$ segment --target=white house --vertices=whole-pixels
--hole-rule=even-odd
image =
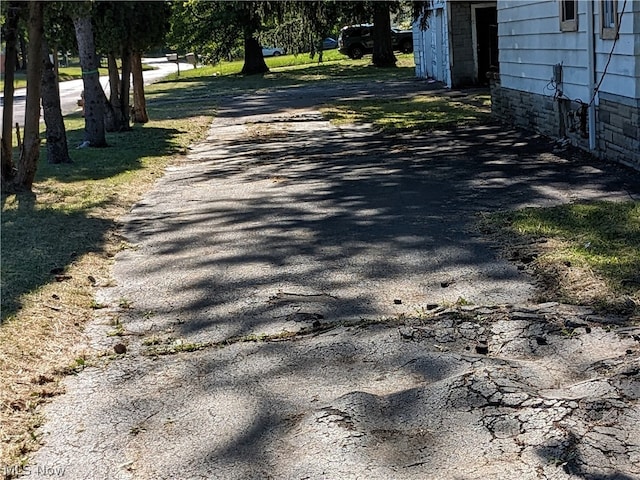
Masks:
[[[499,74],[492,89],[493,112],[501,119],[516,125],[530,128],[552,137],[566,138],[601,157],[640,167],[640,0],[537,0],[533,1],[513,0],[497,0],[499,56]]]
[[[640,168],[640,0],[499,0],[495,2],[440,0],[430,0],[428,30],[421,30],[417,21],[414,25],[414,49],[417,76],[437,79],[450,87],[483,82],[487,71],[492,78],[492,107],[494,115],[503,121],[557,138],[565,138],[599,156]],[[491,9],[495,9],[496,17],[491,16]]]
[[[496,1],[430,0],[427,9],[427,28],[423,31],[420,20],[413,24],[414,54],[417,76],[437,80],[450,87],[487,83],[486,73],[498,69],[498,57]]]

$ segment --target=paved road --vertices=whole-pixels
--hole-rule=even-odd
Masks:
[[[73,80],[60,83],[60,88],[61,108],[64,115],[77,111],[81,108],[76,104],[83,90],[83,81],[81,80]],[[164,59],[146,59],[145,63],[154,65],[157,68],[153,70],[147,70],[143,72],[145,84],[150,84],[155,82],[171,73],[176,72],[178,67],[175,62],[168,62]],[[14,125],[17,121],[22,127],[24,124],[24,119],[26,103],[26,88],[15,90],[14,99],[14,113],[13,111]],[[109,93],[109,78],[105,76],[100,78],[101,83],[108,96]],[[180,68],[182,71],[193,67],[189,64],[181,63]],[[2,92],[0,94],[0,102],[4,105]]]
[[[108,305],[87,330],[96,351],[112,352],[115,342],[127,344],[126,356],[96,358],[95,364],[67,381],[67,392],[48,407],[42,448],[29,463],[34,468],[62,468],[69,479],[168,479],[173,478],[268,479],[573,479],[640,479],[640,328],[618,328],[584,308],[531,303],[534,281],[500,256],[475,228],[476,213],[589,199],[627,200],[640,194],[639,174],[580,157],[552,154],[546,140],[493,126],[387,138],[366,127],[333,127],[322,119],[314,105],[331,96],[412,94],[424,88],[421,82],[399,85],[359,85],[335,89],[294,90],[231,98],[220,108],[207,140],[194,147],[186,162],[173,167],[124,219],[124,233],[135,247],[119,254],[113,272],[118,286],[100,289],[97,301]],[[124,336],[109,336],[115,318],[124,326]],[[460,296],[474,305],[448,309]]]

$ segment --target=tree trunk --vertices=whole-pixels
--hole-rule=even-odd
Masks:
[[[110,101],[114,107],[114,109],[119,102],[120,88],[120,79],[116,56],[114,52],[109,52],[107,56],[110,93],[109,98]]]
[[[103,147],[107,146],[105,134],[104,113],[105,95],[99,80],[98,61],[95,48],[93,29],[89,15],[75,16],[73,20],[80,57],[82,71],[84,90],[85,141],[92,147]]]
[[[20,55],[20,61],[18,66],[18,70],[25,71],[27,70],[28,62],[28,56],[27,43],[25,39],[24,34],[20,33],[19,37]],[[39,54],[38,56],[37,58],[39,58]]]
[[[133,122],[138,123],[147,123],[149,120],[146,108],[146,102],[144,90],[144,84],[142,67],[141,56],[140,52],[134,51],[131,56],[131,63],[133,79]]]
[[[52,51],[53,49],[53,64],[54,72],[56,76],[56,78],[59,78],[59,68],[58,49],[58,45],[54,45]],[[59,82],[56,82],[57,88],[59,93]]]
[[[245,52],[244,57],[244,64],[240,74],[247,75],[251,75],[268,73],[269,69],[266,64],[263,56],[261,47],[257,39],[253,38],[252,34],[245,32],[244,47]]]
[[[41,89],[42,104],[46,129],[46,140],[47,160],[49,164],[73,163],[69,155],[65,126],[61,109],[58,85],[58,81],[55,70],[55,65],[51,62],[49,49],[45,39],[42,43],[43,67]]]
[[[110,96],[108,99],[105,92],[104,97],[104,118],[105,130],[108,132],[114,132],[119,131],[120,127],[119,118],[120,116],[117,110],[119,103],[119,96],[118,92],[119,84],[119,75],[115,57],[112,53],[108,53],[108,71],[110,92]],[[117,87],[113,87],[114,83]]]
[[[115,132],[120,131],[121,127],[118,119],[118,115],[114,108],[107,97],[103,89],[102,96],[103,102],[104,120],[105,132]]]
[[[374,16],[373,39],[374,43],[373,48],[372,62],[375,66],[383,68],[391,68],[396,67],[397,60],[394,54],[391,33],[390,7],[388,2],[379,1],[381,2],[373,2],[374,12]]]
[[[120,111],[122,112],[124,125],[126,125],[126,129],[130,129],[130,88],[131,84],[132,58],[131,49],[128,47],[124,47],[122,51],[122,61],[121,82],[119,90],[120,94]]]
[[[34,1],[29,3],[29,9],[28,30],[29,36],[28,53],[29,59],[27,71],[27,89],[25,113],[24,138],[17,173],[12,183],[16,191],[31,191],[36,172],[40,146],[39,124],[40,116],[40,91],[43,67],[42,56],[42,48],[44,5],[42,1]]]
[[[105,107],[105,127],[107,132],[119,131],[120,125],[121,115],[119,111],[119,104],[120,106],[119,95],[120,79],[115,55],[112,51],[107,54],[108,66],[109,86],[110,94]]]
[[[16,60],[17,50],[16,46],[19,15],[22,5],[17,2],[10,2],[8,6],[6,20],[4,28],[4,38],[6,47],[5,51],[4,90],[4,100],[2,120],[1,157],[2,157],[1,180],[3,186],[11,180],[15,174],[14,170],[12,141],[13,135],[13,111],[14,81],[16,66]]]

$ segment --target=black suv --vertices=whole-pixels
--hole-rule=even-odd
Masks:
[[[363,24],[343,27],[340,32],[338,39],[338,44],[339,52],[353,59],[359,59],[365,54],[373,52],[373,24]],[[411,53],[413,50],[413,35],[411,30],[400,30],[392,28],[391,32],[393,49],[405,53]]]

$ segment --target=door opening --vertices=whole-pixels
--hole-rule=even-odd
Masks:
[[[495,6],[475,8],[476,42],[476,55],[477,77],[478,83],[485,85],[489,83],[487,76],[487,72],[498,72],[499,68],[498,51],[498,35],[497,10]]]

